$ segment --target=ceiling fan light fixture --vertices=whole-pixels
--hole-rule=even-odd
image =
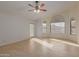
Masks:
[[[41,11],[39,10],[34,10],[35,13],[39,13]]]

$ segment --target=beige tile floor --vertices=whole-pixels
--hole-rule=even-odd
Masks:
[[[17,43],[7,45],[0,47],[0,56],[7,56],[14,57],[12,56],[17,57],[78,57],[79,55],[79,46],[77,45],[78,46],[75,45],[64,43],[61,41],[59,41],[51,39],[41,39],[33,38],[29,40],[25,40]]]

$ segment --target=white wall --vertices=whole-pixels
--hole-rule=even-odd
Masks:
[[[42,21],[40,20],[36,20],[35,27],[35,36],[38,37],[42,37]]]
[[[7,44],[13,43],[19,41],[24,40],[28,38],[29,38],[29,23],[28,19],[25,19],[19,16],[19,17],[14,15],[4,14],[5,13],[0,13],[0,46]]]

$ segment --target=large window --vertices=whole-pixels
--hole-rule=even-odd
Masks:
[[[64,33],[65,31],[65,22],[52,22],[51,25],[51,33]]]

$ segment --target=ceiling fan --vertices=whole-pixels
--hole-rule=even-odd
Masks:
[[[35,1],[35,5],[28,4],[28,6],[32,7],[34,9],[30,10],[27,11],[33,11],[39,13],[41,11],[45,11],[43,12],[48,11],[42,7],[46,6],[45,5],[43,2],[40,6],[39,1]]]

